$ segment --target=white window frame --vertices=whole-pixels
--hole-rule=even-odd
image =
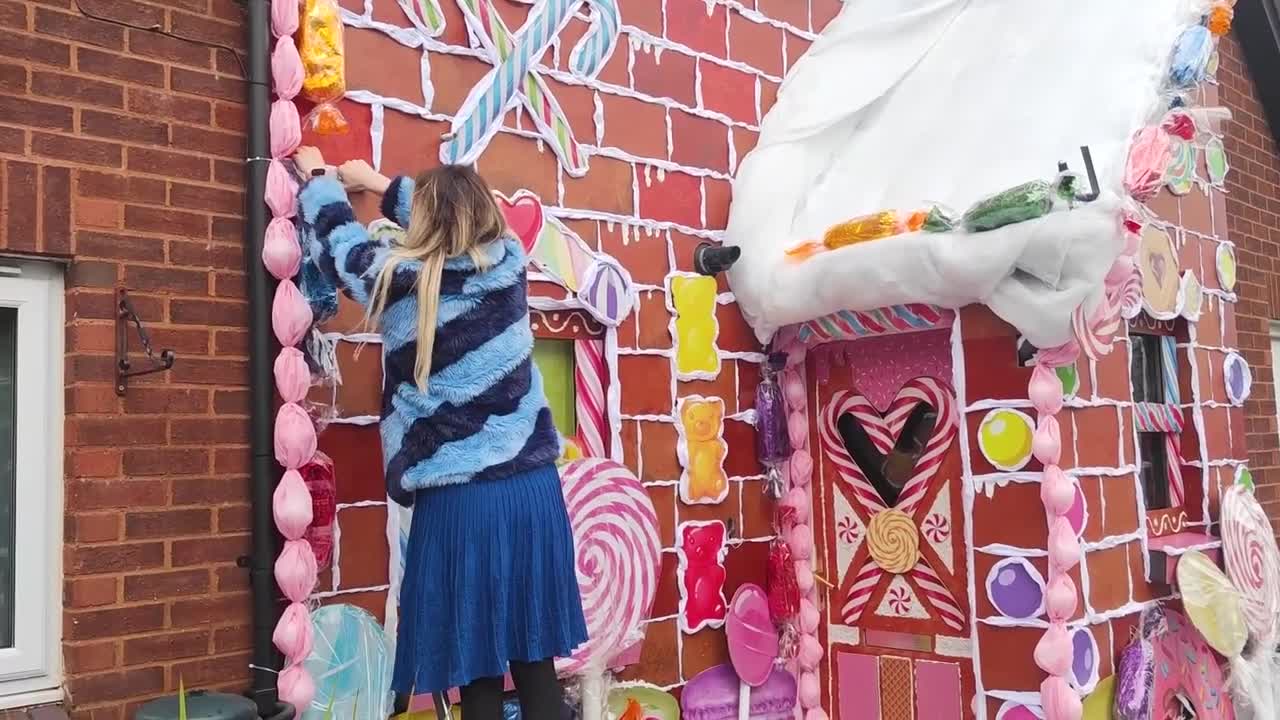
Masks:
[[[1270,337],[1271,365],[1272,369],[1273,391],[1276,395],[1280,395],[1280,320],[1273,320],[1269,323]],[[1277,405],[1277,418],[1279,424],[1280,422],[1280,402]]]
[[[0,649],[0,710],[61,699],[62,542],[64,383],[64,271],[60,265],[0,257],[0,306],[18,309],[18,339],[15,385],[18,420],[16,424],[15,583],[15,620],[14,647]]]

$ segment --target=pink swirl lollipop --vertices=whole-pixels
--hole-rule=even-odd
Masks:
[[[638,640],[641,626],[650,611],[657,587],[660,547],[656,512],[645,488],[626,467],[609,459],[590,458],[567,463],[561,470],[563,490],[575,540],[577,574],[589,638],[571,657],[556,662],[560,674],[584,674],[584,682],[599,682],[603,672],[616,655]],[[587,709],[595,706],[584,701],[584,718]]]
[[[1222,497],[1221,524],[1224,557],[1227,573],[1244,600],[1244,613],[1249,631],[1256,641],[1265,645],[1273,645],[1280,636],[1280,552],[1266,514],[1257,500],[1243,485],[1233,485],[1224,492]]]

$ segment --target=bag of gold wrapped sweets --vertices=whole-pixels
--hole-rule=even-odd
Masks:
[[[322,135],[342,134],[348,130],[348,124],[336,104],[346,93],[342,21],[338,0],[304,0],[299,33],[299,49],[305,72],[302,90],[303,96],[317,104],[304,120],[304,126]]]

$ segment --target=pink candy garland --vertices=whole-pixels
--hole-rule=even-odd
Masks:
[[[1048,549],[1049,563],[1047,608],[1050,626],[1033,651],[1035,663],[1050,676],[1041,684],[1041,698],[1047,720],[1079,720],[1082,713],[1082,701],[1066,680],[1071,667],[1073,650],[1066,624],[1076,612],[1077,590],[1068,573],[1080,560],[1081,546],[1066,515],[1074,502],[1075,484],[1060,468],[1061,442],[1060,428],[1056,416],[1063,406],[1063,386],[1054,368],[1074,361],[1077,351],[1073,343],[1038,355],[1029,386],[1028,395],[1037,413],[1037,425],[1033,438],[1032,453],[1044,466],[1041,488],[1041,498],[1046,510],[1049,528]]]
[[[294,705],[301,714],[308,708],[315,694],[314,681],[302,665],[312,649],[313,639],[309,613],[305,603],[316,585],[318,572],[314,552],[304,536],[312,520],[312,497],[298,470],[316,455],[316,429],[302,405],[310,385],[310,374],[303,355],[295,346],[303,340],[312,323],[311,308],[291,278],[298,272],[301,255],[292,220],[296,213],[296,184],[282,160],[290,156],[301,143],[300,119],[293,100],[301,87],[304,70],[292,37],[299,23],[297,0],[273,0],[272,29],[278,40],[272,58],[273,85],[277,96],[269,118],[271,155],[264,199],[273,215],[264,238],[263,263],[279,282],[272,305],[272,328],[283,347],[274,364],[274,380],[284,404],[278,411],[274,431],[275,457],[287,469],[273,496],[273,517],[286,542],[274,568],[276,581],[289,603],[273,632],[273,642],[285,657],[285,666],[278,679],[279,698]]]
[[[784,503],[794,511],[795,524],[785,537],[795,562],[796,581],[801,594],[798,616],[797,662],[799,666],[798,694],[804,720],[827,720],[828,716],[821,706],[821,692],[817,670],[825,652],[817,636],[820,617],[816,580],[812,567],[813,534],[810,522],[810,509],[812,505],[811,484],[814,465],[808,447],[807,397],[803,379],[804,345],[796,343],[789,349],[788,368],[782,376],[782,388],[788,411],[788,431],[793,451],[785,469],[792,488],[785,495]]]

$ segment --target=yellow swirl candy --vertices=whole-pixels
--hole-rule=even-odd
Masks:
[[[867,544],[871,556],[878,566],[888,573],[901,574],[908,572],[917,564],[919,557],[919,532],[913,521],[902,510],[888,509],[875,514],[870,521],[867,533]]]

